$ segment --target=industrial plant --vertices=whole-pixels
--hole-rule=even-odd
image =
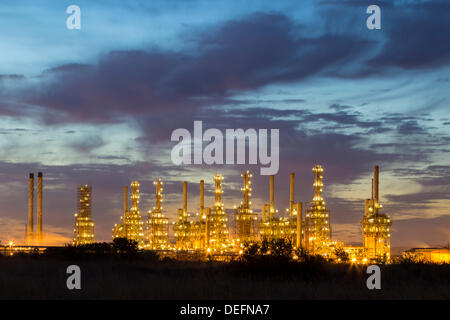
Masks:
[[[91,203],[92,191],[92,187],[89,185],[83,185],[78,187],[77,192],[77,211],[75,214],[75,219],[73,245],[81,245],[94,243],[94,223],[92,219],[92,207]]]
[[[379,178],[379,166],[374,166],[370,198],[365,199],[361,222],[362,232],[362,246],[353,246],[332,238],[331,211],[323,197],[324,181],[324,168],[320,165],[314,165],[312,169],[312,200],[304,202],[295,201],[295,172],[289,175],[289,206],[285,211],[277,209],[275,202],[275,175],[268,176],[268,203],[263,204],[259,215],[252,205],[252,174],[248,171],[241,173],[242,185],[240,189],[242,196],[240,203],[227,211],[223,199],[224,176],[216,173],[212,178],[214,200],[211,206],[205,206],[205,180],[200,180],[199,204],[195,213],[188,213],[188,181],[182,183],[182,203],[173,222],[169,221],[169,214],[163,209],[164,193],[163,182],[161,178],[154,180],[154,206],[145,213],[140,210],[141,195],[139,182],[135,180],[123,188],[123,208],[120,220],[112,229],[112,239],[123,238],[135,241],[140,249],[158,251],[159,255],[192,259],[206,258],[227,261],[243,254],[246,246],[254,242],[284,240],[292,245],[294,258],[299,254],[318,255],[337,262],[348,261],[359,264],[378,263],[388,263],[392,261],[391,252],[391,233],[392,220],[385,212],[380,201]],[[39,172],[37,178],[37,201],[35,201],[35,181],[33,172],[29,174],[28,187],[28,214],[25,232],[25,241],[23,246],[9,242],[10,249],[32,252],[36,248],[40,251],[44,250],[43,211],[43,173]],[[95,227],[92,211],[92,186],[85,184],[77,187],[76,194],[77,203],[74,224],[72,245],[77,246],[95,243]],[[403,256],[412,257],[417,260],[437,262],[450,261],[450,253],[448,249],[436,248],[427,249],[416,248],[403,252]],[[37,207],[37,216],[35,225],[35,207]]]
[[[130,195],[127,186],[124,187],[124,207],[120,223],[115,224],[112,230],[112,238],[125,238],[136,241],[141,249],[157,250],[162,253],[181,252],[193,254],[202,254],[222,259],[242,254],[245,244],[257,241],[283,239],[292,243],[295,250],[303,250],[309,254],[340,260],[336,255],[336,251],[345,251],[351,261],[358,263],[379,262],[390,262],[390,228],[392,224],[390,217],[380,211],[382,207],[379,201],[379,167],[375,165],[372,183],[372,198],[365,200],[365,210],[361,223],[363,230],[363,247],[347,246],[342,242],[332,239],[330,219],[330,211],[323,197],[323,166],[316,165],[312,167],[313,177],[313,199],[305,204],[295,201],[295,173],[290,174],[289,208],[285,212],[279,212],[274,203],[275,196],[274,175],[269,176],[269,203],[263,204],[261,217],[253,211],[251,199],[252,191],[251,183],[252,175],[249,171],[242,173],[242,200],[239,206],[234,206],[234,215],[227,214],[222,198],[224,177],[220,174],[214,175],[214,201],[212,207],[205,207],[205,191],[204,180],[200,180],[200,194],[198,211],[192,218],[188,212],[188,181],[183,181],[183,199],[182,206],[178,211],[177,218],[173,225],[173,242],[169,237],[169,220],[163,209],[163,182],[160,178],[155,181],[155,206],[144,217],[139,208],[139,181],[132,181]],[[128,200],[132,202],[128,208]],[[83,199],[91,199],[87,196]]]

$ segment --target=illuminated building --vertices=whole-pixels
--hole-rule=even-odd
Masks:
[[[214,205],[212,209],[207,209],[206,219],[207,219],[206,231],[208,248],[215,250],[223,250],[228,247],[229,243],[228,234],[229,236],[228,227],[228,219],[225,213],[224,205],[222,201],[222,196],[223,192],[222,187],[223,176],[221,174],[217,174],[214,177],[215,187],[214,191],[215,199]]]
[[[121,224],[116,224],[113,229],[113,238],[123,237],[128,239],[137,241],[140,247],[142,247],[144,243],[144,223],[142,219],[141,214],[138,207],[140,198],[139,191],[139,185],[138,181],[131,181],[131,190],[132,190],[130,199],[132,204],[130,209],[128,211],[127,204],[127,196],[128,190],[125,186],[124,205],[124,214],[121,218],[122,222]]]
[[[446,248],[412,248],[403,252],[402,255],[404,257],[412,257],[416,261],[420,262],[437,263],[450,263],[450,249]]]
[[[369,261],[389,261],[390,257],[390,230],[392,223],[390,217],[385,214],[379,213],[382,206],[379,201],[379,166],[374,166],[374,177],[372,181],[372,199],[365,199],[365,212],[361,223],[363,230],[363,242],[365,255]]]
[[[155,207],[148,212],[147,229],[148,234],[147,237],[148,242],[146,247],[153,250],[164,249],[169,249],[169,234],[168,236],[169,223],[168,218],[164,216],[162,212],[163,208],[162,206],[163,198],[162,191],[163,193],[163,182],[159,179],[153,182],[156,188],[155,203]]]
[[[307,203],[305,218],[305,247],[310,254],[319,254],[326,255],[330,253],[331,230],[330,223],[329,211],[322,196],[323,188],[323,168],[319,165],[315,165],[312,170],[314,174],[314,181],[313,185],[314,193],[313,201]]]
[[[89,244],[94,242],[94,223],[92,219],[92,208],[91,204],[92,194],[92,187],[88,185],[78,186],[77,193],[77,213],[75,213],[75,221],[74,232],[73,245],[80,245]]]
[[[243,199],[239,207],[235,208],[235,230],[236,242],[241,243],[253,241],[257,240],[258,235],[257,232],[257,215],[252,211],[250,198],[252,189],[251,186],[251,181],[252,175],[247,170],[245,173],[241,174],[244,184],[241,190],[243,194]]]

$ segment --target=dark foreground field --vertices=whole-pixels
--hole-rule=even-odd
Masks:
[[[132,261],[112,259],[101,259],[74,261],[36,257],[1,257],[0,262],[0,299],[7,299],[450,299],[450,265],[402,264],[382,266],[381,282],[382,290],[367,290],[365,269],[356,266],[316,263],[287,264],[259,266],[237,263],[179,262],[169,261],[148,261],[144,260]],[[66,267],[72,264],[78,264],[82,271],[82,289],[69,291],[66,287]]]

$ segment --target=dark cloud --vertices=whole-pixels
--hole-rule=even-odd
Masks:
[[[139,117],[151,114],[157,117],[184,110],[193,110],[204,106],[230,103],[229,97],[239,92],[260,88],[269,84],[302,80],[330,68],[334,69],[351,61],[369,46],[369,42],[343,34],[332,34],[310,37],[293,32],[299,27],[290,19],[283,14],[267,14],[259,13],[196,32],[188,40],[193,42],[197,48],[194,52],[178,52],[153,49],[146,51],[115,51],[102,55],[96,65],[70,64],[58,66],[46,71],[41,85],[23,93],[27,102],[44,107],[44,119],[48,124],[66,122],[104,122],[119,121],[129,116]]]
[[[448,31],[450,28],[450,2],[443,0],[442,1],[414,2],[389,8],[382,11],[383,21],[382,29],[386,36],[386,41],[377,56],[370,61],[370,64],[375,67],[387,67],[392,66],[407,69],[427,68],[444,66],[450,64],[450,43],[448,40]]]

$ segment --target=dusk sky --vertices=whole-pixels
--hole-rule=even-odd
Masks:
[[[202,120],[204,128],[280,129],[280,169],[275,178],[275,206],[282,212],[289,206],[289,172],[296,172],[296,201],[312,201],[313,165],[320,164],[324,167],[324,198],[331,212],[332,238],[349,243],[362,243],[361,219],[364,213],[364,199],[371,197],[371,181],[374,164],[380,165],[380,194],[384,212],[393,218],[391,246],[401,247],[445,245],[450,239],[450,1],[249,1],[235,0],[71,1],[1,0],[0,5],[0,193],[0,241],[23,243],[27,215],[28,173],[44,171],[44,227],[48,243],[61,244],[71,242],[76,206],[76,187],[80,184],[93,184],[93,213],[96,241],[110,241],[113,224],[118,223],[122,213],[123,187],[136,179],[141,183],[141,213],[145,214],[154,204],[154,179],[161,177],[164,182],[164,212],[174,222],[177,208],[181,207],[182,180],[189,181],[189,212],[195,213],[199,205],[199,179],[206,180],[206,207],[213,204],[213,174],[219,172],[224,174],[224,203],[229,212],[240,203],[241,171],[249,169],[254,175],[252,204],[258,214],[269,196],[269,177],[259,175],[260,165],[174,165],[170,159],[172,130],[185,128],[192,132],[194,120]],[[66,8],[73,3],[81,7],[81,30],[66,29]],[[368,30],[366,7],[377,3],[381,8],[381,30]]]

